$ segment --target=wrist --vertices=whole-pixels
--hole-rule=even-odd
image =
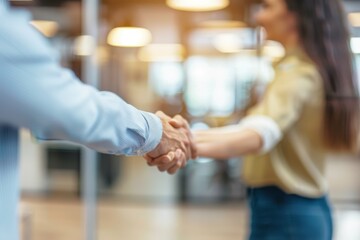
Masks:
[[[140,111],[147,125],[147,133],[145,137],[146,139],[145,143],[144,143],[138,151],[138,155],[143,155],[150,152],[155,150],[160,144],[163,137],[163,128],[164,130],[163,124],[161,118],[154,114],[147,112]]]

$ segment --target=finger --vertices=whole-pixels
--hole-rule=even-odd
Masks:
[[[154,167],[153,161],[156,160],[151,157],[147,155],[146,155],[144,156],[143,156],[146,160],[148,166],[152,167],[153,165]]]
[[[187,160],[185,155],[182,151],[181,156],[181,164],[182,162],[181,168],[185,168],[187,164]]]
[[[184,162],[185,158],[183,152],[181,152],[180,155],[180,157],[176,163],[176,164],[171,167],[167,170],[168,173],[172,175],[176,173],[177,171],[183,167]]]
[[[188,148],[184,142],[184,140],[182,140],[182,142],[178,145],[180,145],[179,148],[181,150],[184,152],[187,152],[188,150]]]
[[[181,169],[182,164],[181,161],[178,161],[175,165],[168,169],[167,172],[172,175],[176,173],[179,169]]]
[[[171,117],[170,117],[163,112],[161,111],[157,111],[156,114],[158,117],[165,119],[169,121],[171,120]]]
[[[186,156],[184,152],[180,149],[177,149],[175,153],[175,158],[178,162],[179,160],[181,164],[181,168],[185,163],[186,166]]]
[[[188,122],[185,118],[180,115],[176,115],[173,119],[177,120],[178,122],[182,122],[184,126],[188,129],[190,129],[189,123]]]
[[[168,154],[161,156],[160,157],[153,160],[152,163],[153,165],[151,166],[156,166],[169,164],[170,162],[174,161],[175,153],[173,152],[169,152]]]
[[[187,120],[185,119],[180,115],[176,115],[173,119],[173,121],[175,121],[178,123],[182,123],[181,126],[182,127],[186,129],[186,133],[188,137],[190,143],[190,147],[188,149],[189,153],[187,157],[187,159],[193,158],[193,159],[197,157],[196,148],[195,141],[194,143],[192,132],[191,132],[189,124]]]
[[[169,121],[169,122],[172,126],[176,128],[180,128],[182,127],[188,129],[190,129],[189,125],[186,119],[185,119],[180,115],[176,115],[176,116]]]
[[[177,151],[173,152],[171,153],[173,153],[173,157],[172,161],[168,163],[160,164],[158,165],[158,169],[161,171],[167,171],[171,168],[175,166],[180,159],[181,161],[181,155],[182,151],[181,149],[177,149]]]
[[[149,163],[151,163],[153,160],[153,158],[152,158],[148,155],[147,154],[142,157]]]
[[[171,119],[170,121],[169,119],[169,123],[172,127],[176,128],[180,128],[185,127],[183,123],[184,122],[181,122],[175,119]]]
[[[175,128],[183,128],[187,129],[187,126],[186,121],[185,121],[182,119],[178,117],[174,117],[176,118],[171,118],[173,119],[169,120],[169,124]]]
[[[171,168],[177,164],[178,160],[176,159],[174,159],[174,160],[166,164],[162,164],[157,166],[159,171],[162,172],[168,171]]]

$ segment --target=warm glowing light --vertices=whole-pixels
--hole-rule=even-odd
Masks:
[[[208,28],[242,28],[248,26],[243,22],[239,21],[223,20],[208,20],[210,21],[205,21],[199,24],[199,27]]]
[[[51,37],[55,36],[59,28],[59,26],[57,22],[52,21],[39,20],[35,20],[30,22],[30,24],[34,27],[41,33],[45,36],[47,37]]]
[[[238,52],[241,50],[242,46],[241,41],[238,35],[229,33],[225,34],[220,34],[215,37],[213,43],[214,47],[219,51],[223,53],[233,53]]]
[[[167,5],[172,8],[179,10],[190,11],[212,11],[222,9],[228,6],[229,4],[229,0],[167,0]]]
[[[283,46],[279,43],[274,41],[266,41],[263,47],[263,55],[272,59],[273,60],[277,60],[285,56],[285,50]]]
[[[353,27],[360,27],[360,13],[356,12],[354,13],[349,13],[348,16],[349,21]]]
[[[150,62],[180,62],[184,60],[185,54],[185,48],[180,44],[150,44],[140,49],[139,52],[138,56],[141,61]]]
[[[122,47],[141,47],[146,45],[150,42],[152,38],[151,33],[150,31],[144,28],[134,27],[120,27],[118,28],[114,28],[109,34],[107,40],[108,44],[113,46]]]
[[[83,35],[76,38],[74,44],[74,54],[80,56],[89,56],[93,54],[95,50],[95,41],[93,37],[92,36],[84,35]]]

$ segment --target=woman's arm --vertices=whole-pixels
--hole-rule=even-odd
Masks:
[[[243,155],[257,153],[262,149],[263,144],[263,140],[261,136],[256,131],[249,129],[234,128],[234,130],[230,132],[228,131],[222,131],[219,129],[214,129],[199,131],[194,131],[195,142],[197,146],[198,156],[203,157],[208,157],[218,159],[226,159]]]

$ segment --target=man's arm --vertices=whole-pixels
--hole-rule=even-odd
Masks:
[[[152,114],[140,111],[129,105],[112,93],[100,92],[95,89],[80,82],[73,73],[60,67],[54,53],[40,34],[29,25],[29,16],[24,12],[14,12],[7,11],[1,12],[0,31],[0,124],[11,124],[17,127],[25,127],[31,129],[38,137],[46,139],[68,140],[82,144],[101,152],[117,154],[141,155],[152,150],[159,144],[162,137],[162,123],[159,118]]]

